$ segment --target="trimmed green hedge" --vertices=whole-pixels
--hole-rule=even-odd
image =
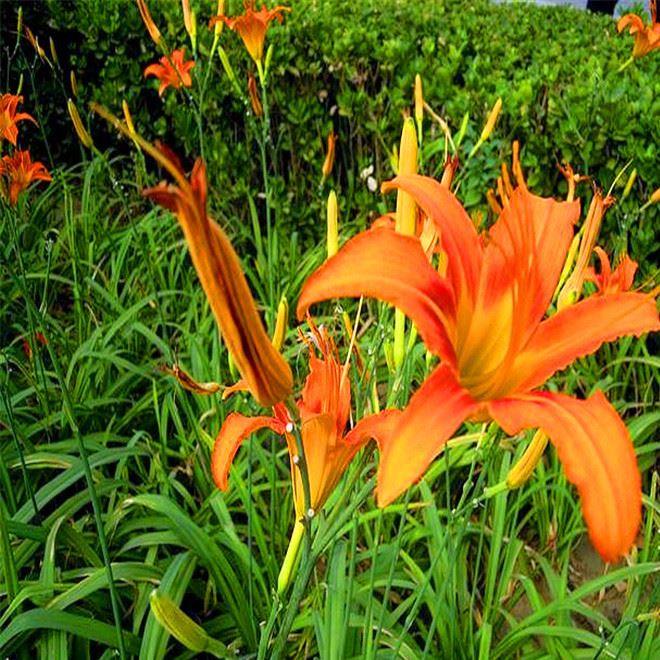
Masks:
[[[279,204],[278,218],[310,239],[319,238],[316,226],[323,215],[318,185],[324,138],[331,127],[339,135],[337,163],[331,184],[341,190],[343,215],[352,218],[375,208],[381,198],[370,193],[357,174],[372,163],[378,180],[391,176],[388,151],[398,140],[402,113],[411,107],[414,74],[422,74],[426,99],[456,132],[466,112],[471,119],[464,143],[467,152],[476,139],[495,98],[503,97],[504,109],[493,137],[470,163],[459,194],[468,208],[485,205],[485,192],[494,182],[501,160],[509,158],[511,140],[520,139],[523,147],[522,162],[534,192],[557,195],[566,187],[555,165],[565,160],[607,188],[628,159],[639,172],[634,197],[608,213],[606,230],[616,234],[616,248],[623,248],[630,229],[631,251],[641,259],[658,253],[658,208],[636,217],[636,208],[660,182],[660,57],[655,53],[616,73],[631,52],[632,38],[617,34],[613,19],[566,7],[540,7],[524,4],[495,5],[486,1],[414,2],[403,0],[299,0],[283,24],[269,31],[268,40],[275,48],[271,78],[275,157],[274,187]],[[194,119],[182,95],[169,89],[161,103],[155,81],[143,82],[142,69],[160,56],[141,23],[136,6],[124,0],[70,3],[48,0],[48,25],[32,27],[66,40],[69,50],[68,65],[79,74],[83,99],[100,101],[118,113],[120,98],[126,98],[142,131],[150,137],[161,137],[181,152],[196,156],[198,144]],[[259,165],[245,113],[216,58],[213,82],[207,98],[205,128],[212,185],[220,209],[232,216],[242,207],[247,221],[246,190],[260,187]],[[177,2],[149,0],[150,10],[172,47],[189,46]],[[238,37],[226,29],[221,38],[240,81],[246,81],[249,62]],[[442,166],[441,133],[427,131],[425,171],[438,173]],[[196,3],[203,52],[210,42],[205,24],[215,3]],[[102,121],[92,120],[94,135],[104,145]],[[44,21],[27,6],[25,20]],[[242,3],[230,1],[228,14],[241,11]],[[116,136],[107,135],[107,144],[117,144]]]

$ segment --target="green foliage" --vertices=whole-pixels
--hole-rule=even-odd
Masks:
[[[606,568],[589,548],[576,492],[567,484],[555,452],[549,448],[531,480],[518,491],[484,495],[521,455],[528,437],[510,438],[484,425],[467,423],[463,440],[443,453],[419,484],[388,509],[377,510],[371,496],[377,457],[369,449],[353,463],[318,521],[311,578],[288,637],[277,636],[288,597],[278,603],[272,594],[294,519],[287,450],[273,434],[256,435],[237,455],[226,495],[214,488],[209,471],[209,448],[227,413],[256,411],[248,398],[206,398],[183,391],[160,367],[177,361],[200,381],[232,382],[228,358],[174,218],[147,206],[138,191],[153,178],[139,155],[117,159],[97,153],[80,167],[56,169],[53,183],[22,197],[16,210],[0,203],[0,651],[17,658],[112,657],[122,652],[135,658],[188,658],[200,648],[268,657],[278,647],[285,657],[423,657],[490,658],[593,657],[650,658],[659,657],[660,564],[658,487],[660,366],[650,340],[627,338],[604,348],[554,379],[550,387],[583,394],[601,387],[627,421],[643,476],[643,526],[630,564]],[[125,96],[141,130],[195,156],[203,146],[208,156],[213,212],[233,236],[254,292],[264,309],[285,290],[292,303],[304,277],[323,260],[323,191],[318,188],[324,138],[331,126],[340,135],[332,186],[339,188],[344,232],[354,232],[385,206],[359,176],[372,163],[378,180],[391,176],[388,151],[398,140],[402,111],[410,107],[415,72],[423,75],[426,99],[456,133],[466,111],[473,116],[462,147],[469,153],[498,94],[505,108],[495,133],[466,167],[459,194],[470,209],[485,209],[484,197],[515,137],[523,142],[523,165],[533,190],[550,195],[565,190],[554,163],[563,158],[607,187],[629,158],[641,174],[632,195],[609,213],[602,239],[621,250],[627,245],[650,273],[658,243],[657,207],[638,214],[640,203],[658,183],[658,58],[645,58],[619,75],[614,73],[630,52],[630,38],[615,36],[612,21],[572,11],[463,1],[455,3],[303,1],[267,39],[276,46],[269,88],[273,115],[272,182],[276,219],[271,241],[265,232],[255,125],[215,61],[206,101],[202,144],[186,95],[169,89],[161,103],[153,82],[143,83],[142,68],[159,57],[133,4],[125,1],[49,2],[43,16],[26,4],[26,21],[44,42],[53,33],[63,68],[52,76],[66,83],[69,67],[78,73],[82,102],[95,99],[117,111]],[[381,348],[391,312],[365,301],[366,332],[358,337],[368,369],[390,393],[388,405],[403,405],[429,371],[424,347],[418,342],[399,380],[388,375]],[[39,65],[23,69],[55,162],[79,161],[79,149],[64,110],[52,100],[61,92]],[[172,47],[186,43],[178,2],[150,0],[150,10]],[[426,118],[424,170],[438,174],[443,164],[444,139]],[[284,348],[299,387],[305,375],[306,357],[291,328]],[[221,37],[241,81],[250,65],[237,36],[226,30]],[[354,418],[367,413],[370,388],[354,373]],[[92,119],[92,132],[99,147],[119,142],[102,122]],[[334,330],[343,358],[348,348],[337,312],[321,319]],[[195,3],[202,33],[210,4]],[[270,262],[275,262],[275,292],[268,291]],[[24,40],[22,49],[29,64],[34,56]]]
[[[502,160],[508,159],[512,139],[522,142],[522,163],[535,193],[554,196],[566,188],[556,164],[566,161],[607,190],[627,161],[639,171],[635,195],[645,200],[660,181],[660,64],[657,57],[645,57],[619,74],[616,69],[631,55],[632,39],[617,34],[612,19],[564,7],[538,7],[520,3],[497,5],[481,0],[477,2],[315,1],[300,0],[281,26],[270,29],[268,39],[275,47],[270,89],[273,121],[272,185],[278,223],[303,234],[305,243],[316,242],[322,210],[317,192],[325,136],[332,127],[340,137],[332,185],[340,190],[344,218],[358,218],[378,201],[358,175],[372,163],[377,181],[391,177],[388,152],[398,141],[402,113],[410,110],[415,73],[423,77],[425,98],[456,133],[466,112],[471,118],[464,144],[467,152],[476,140],[490,108],[498,95],[504,99],[504,109],[495,135],[472,161],[460,195],[468,208],[485,208],[485,191],[492,186]],[[119,113],[119,100],[126,98],[139,129],[149,138],[157,137],[194,157],[200,153],[200,140],[192,109],[184,94],[169,90],[160,101],[154,80],[143,82],[142,69],[162,55],[149,38],[134,3],[116,0],[99,7],[93,2],[64,3],[48,0],[48,26],[44,16],[26,14],[34,28],[70,44],[67,66],[78,73],[83,101],[96,100]],[[260,182],[260,170],[252,154],[255,129],[249,113],[235,96],[216,56],[204,110],[204,140],[210,173],[222,212],[235,215],[237,206],[245,208],[244,215],[233,219],[238,227],[249,223],[245,192]],[[658,208],[649,208],[641,218],[625,203],[608,214],[605,225],[617,251],[628,249],[640,259],[658,258]],[[171,48],[189,46],[178,3],[154,0],[148,6]],[[243,87],[251,64],[238,36],[225,29],[220,39]],[[205,25],[215,7],[193,2],[198,12],[201,55],[194,73],[203,74],[212,36]],[[435,146],[442,133],[434,126],[436,137],[427,142],[427,173],[438,173],[443,165],[443,151]],[[102,123],[94,121],[94,133],[101,147],[116,143]],[[236,1],[227,14],[241,10]],[[625,175],[614,193],[621,193]]]

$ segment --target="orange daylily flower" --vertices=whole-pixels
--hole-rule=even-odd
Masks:
[[[651,16],[651,24],[646,26],[641,17],[635,14],[627,14],[620,18],[617,24],[617,31],[621,33],[624,29],[629,28],[629,33],[634,36],[634,43],[632,57],[638,58],[643,56],[656,49],[660,48],[660,24],[657,20],[657,9],[656,0],[651,0],[650,4]]]
[[[593,282],[597,288],[597,295],[604,295],[622,292],[630,289],[638,266],[637,262],[630,259],[628,255],[624,255],[612,273],[609,257],[600,247],[595,247],[595,251],[600,261],[600,272],[597,273],[594,268],[588,267],[585,273],[585,280]]]
[[[23,102],[23,96],[19,96],[10,94],[4,94],[0,96],[0,144],[4,138],[16,147],[18,132],[16,124],[20,121],[29,120],[36,125],[37,123],[32,116],[27,113],[22,112],[18,113],[16,112],[18,104]]]
[[[32,162],[29,151],[19,151],[14,152],[11,156],[5,155],[0,161],[0,175],[7,176],[9,183],[9,201],[12,206],[16,205],[20,193],[28,188],[31,183],[38,180],[51,181],[52,178],[45,166],[40,162]]]
[[[315,302],[341,296],[371,296],[395,305],[412,318],[428,348],[443,360],[415,393],[381,446],[377,493],[378,505],[385,506],[419,478],[466,418],[493,419],[511,436],[529,428],[540,428],[555,445],[569,481],[576,485],[582,500],[582,508],[592,542],[602,557],[610,562],[628,551],[636,536],[641,516],[641,487],[634,449],[626,426],[600,391],[585,400],[536,389],[556,372],[618,337],[660,329],[660,321],[652,295],[623,291],[590,297],[543,319],[555,291],[580,211],[579,202],[558,202],[532,195],[521,181],[488,234],[480,236],[463,207],[445,185],[426,177],[408,174],[383,185],[383,190],[400,189],[410,194],[439,230],[440,245],[447,255],[446,275],[439,275],[428,262],[418,239],[383,228],[358,234],[306,281],[298,305],[299,317]]]
[[[189,182],[186,178],[176,155],[162,145],[157,150],[136,135],[132,137],[175,177],[176,185],[163,183],[144,191],[143,194],[176,214],[187,240],[192,260],[230,354],[247,387],[262,405],[270,406],[285,399],[292,390],[292,373],[287,363],[272,345],[260,319],[238,258],[229,240],[222,229],[206,214],[207,186],[205,166],[201,159],[196,160]]]
[[[305,510],[304,494],[295,439],[292,433],[293,423],[284,404],[275,404],[272,416],[247,417],[239,413],[231,413],[226,419],[217,437],[212,456],[211,470],[215,483],[224,492],[228,487],[228,473],[234,457],[241,443],[252,433],[265,427],[285,437],[290,457],[295,510],[297,519],[319,511],[337,484],[341,476],[357,452],[371,439],[386,436],[400,411],[387,411],[388,414],[372,415],[364,418],[349,432],[345,433],[350,411],[351,396],[350,381],[338,359],[337,351],[333,341],[324,329],[318,329],[312,324],[311,338],[307,342],[310,352],[310,372],[305,382],[300,400],[296,404],[302,424],[301,434],[309,482],[311,513]],[[319,350],[321,357],[315,356],[314,347]]]
[[[222,15],[216,16],[210,20],[209,27],[211,27],[220,21],[227,25],[230,30],[237,32],[242,39],[248,52],[257,65],[262,61],[265,36],[270,23],[275,18],[282,24],[284,11],[291,11],[291,7],[277,6],[270,10],[265,5],[257,12],[254,7],[254,0],[246,0],[244,4],[245,14],[231,18]]]
[[[172,52],[170,56],[164,56],[160,58],[159,63],[152,64],[145,68],[143,76],[146,77],[152,75],[161,80],[158,92],[161,97],[167,87],[171,86],[178,89],[182,86],[187,87],[192,87],[192,79],[189,72],[195,65],[194,59],[184,63],[185,49],[177,49]]]

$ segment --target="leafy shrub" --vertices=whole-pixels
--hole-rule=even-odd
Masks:
[[[299,0],[282,27],[269,33],[269,42],[275,46],[271,83],[275,157],[274,187],[279,221],[316,242],[323,205],[316,184],[321,163],[324,137],[332,127],[339,136],[334,185],[341,190],[344,218],[353,218],[374,209],[381,197],[368,191],[358,175],[363,168],[373,163],[378,180],[392,175],[387,151],[398,142],[402,114],[410,107],[415,73],[422,74],[426,101],[457,131],[466,112],[471,118],[464,145],[471,148],[496,97],[502,96],[505,108],[494,137],[467,166],[471,169],[461,194],[467,207],[485,206],[484,192],[492,183],[515,138],[523,144],[522,161],[533,189],[540,194],[557,194],[565,185],[555,165],[566,160],[603,187],[609,187],[624,164],[630,160],[639,173],[636,193],[645,199],[660,180],[660,68],[658,58],[648,56],[619,74],[616,69],[630,56],[631,39],[617,35],[612,19],[566,7],[540,7],[524,4],[494,5],[485,0],[417,3],[399,1]],[[83,100],[95,100],[118,110],[121,97],[127,100],[142,131],[189,150],[189,157],[199,153],[196,123],[183,96],[169,92],[161,103],[152,84],[143,83],[142,69],[160,55],[145,31],[135,4],[119,0],[99,3],[47,0],[48,15],[40,16],[26,5],[26,20],[39,30],[69,44],[69,66],[80,75]],[[235,219],[238,226],[249,221],[245,196],[250,183],[259,185],[260,170],[250,157],[250,124],[216,57],[214,79],[206,99],[205,128],[211,180],[223,213],[241,206],[246,216]],[[605,236],[613,235],[616,249],[626,248],[630,231],[631,249],[639,259],[658,254],[657,208],[647,210],[643,219],[635,217],[636,202],[613,209],[606,218]],[[150,0],[151,12],[173,48],[187,44],[178,2]],[[237,36],[225,29],[221,39],[241,82],[246,80],[247,57]],[[427,140],[425,171],[440,171],[444,152],[438,140]],[[197,3],[203,67],[208,38],[205,24],[214,8]],[[236,1],[229,5],[228,15],[241,10]],[[98,122],[97,133],[108,130]]]

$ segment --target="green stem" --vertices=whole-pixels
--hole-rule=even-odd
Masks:
[[[273,269],[274,251],[272,231],[272,206],[271,189],[268,171],[267,146],[271,138],[270,115],[266,79],[262,64],[258,61],[257,68],[261,91],[261,98],[263,113],[261,124],[261,133],[258,141],[266,206],[266,239],[268,248],[267,263],[267,274],[269,297],[269,302],[267,316],[268,325],[272,328],[275,296],[274,287],[274,276]]]
[[[627,60],[617,69],[616,73],[618,74],[622,72],[629,66],[633,63],[635,59],[634,56],[632,56]]]

